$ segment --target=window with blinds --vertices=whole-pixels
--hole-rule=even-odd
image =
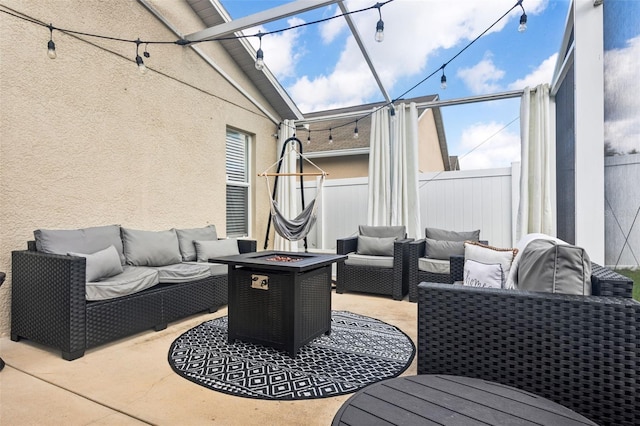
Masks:
[[[226,235],[229,237],[241,237],[248,236],[249,221],[248,217],[249,213],[249,185],[250,187],[248,168],[248,143],[249,137],[245,134],[232,130],[227,130],[226,141]]]

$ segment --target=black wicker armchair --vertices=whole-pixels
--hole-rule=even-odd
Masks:
[[[348,258],[346,262],[339,262],[337,266],[336,287],[336,293],[342,293],[349,291],[362,292],[392,296],[394,300],[402,300],[408,292],[405,263],[407,259],[406,251],[408,242],[413,240],[404,238],[396,240],[393,244],[393,255],[392,266],[382,266],[362,264],[352,264]],[[337,254],[348,255],[358,253],[358,236],[337,239]]]
[[[640,372],[640,303],[631,298],[632,281],[608,269],[593,264],[592,281],[593,296],[582,296],[481,288],[437,283],[419,283],[418,288],[418,374],[450,374],[480,378],[519,388],[548,398],[582,414],[600,424],[613,425],[637,425],[640,418]],[[462,257],[455,261],[462,263]]]

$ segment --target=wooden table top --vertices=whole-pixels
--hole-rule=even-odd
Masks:
[[[378,382],[359,391],[346,401],[334,418],[332,425],[367,425],[453,425],[457,426],[472,425],[550,425],[554,426],[571,425],[597,425],[588,419],[565,407],[542,397],[509,386],[474,378],[444,375],[418,375],[399,377]]]

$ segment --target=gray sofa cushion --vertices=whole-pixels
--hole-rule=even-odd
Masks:
[[[371,237],[359,235],[357,245],[357,254],[375,256],[389,256],[393,257],[394,253],[394,243],[397,239],[394,237]]]
[[[106,226],[92,227],[68,230],[58,230],[38,229],[34,231],[35,242],[37,251],[47,253],[66,255],[69,252],[91,254],[107,248],[113,244],[121,260],[121,264],[125,264],[125,259],[119,225],[108,225]]]
[[[430,238],[425,238],[425,256],[430,258],[446,260],[449,260],[451,256],[458,255],[464,255],[464,241],[435,240]]]
[[[214,241],[218,239],[215,225],[209,225],[202,228],[180,229],[175,229],[178,238],[180,251],[182,256],[183,261],[195,261],[197,257],[196,249],[193,241],[199,240],[201,241],[208,240],[212,240]]]
[[[86,284],[86,300],[90,301],[110,299],[132,294],[154,286],[159,283],[159,279],[158,272],[152,269],[139,267],[125,266],[122,273],[102,280],[97,282],[90,282]]]
[[[228,273],[228,265],[224,264],[216,263],[211,263],[191,262],[185,262],[186,264],[190,264],[204,266],[208,267],[210,271],[210,275],[214,276],[225,275]]]
[[[563,244],[550,240],[538,239],[530,242],[523,251],[519,260],[518,269],[518,289],[523,290],[553,293],[591,295],[591,263],[589,257],[583,248],[567,244]]]
[[[160,283],[178,283],[203,279],[212,275],[211,270],[207,264],[181,263],[151,268],[158,272],[159,280]]]
[[[370,237],[393,237],[397,239],[401,239],[405,238],[406,234],[406,230],[405,226],[377,226],[359,225],[359,235]]]
[[[135,266],[163,266],[172,264],[181,263],[182,257],[180,253],[178,239],[174,230],[162,231],[146,231],[129,229],[122,227],[122,236],[125,256],[127,264]]]
[[[425,237],[433,240],[450,241],[479,241],[480,230],[468,231],[461,231],[463,232],[445,230],[437,228],[431,228],[427,227],[425,230]]]
[[[196,249],[198,262],[208,262],[209,259],[234,255],[239,255],[238,239],[222,239],[224,240],[208,241],[196,241],[194,242]]]
[[[85,274],[87,282],[91,282],[96,281],[122,273],[123,269],[119,255],[113,244],[107,248],[90,254],[68,252],[67,254],[71,256],[83,257],[86,259]]]

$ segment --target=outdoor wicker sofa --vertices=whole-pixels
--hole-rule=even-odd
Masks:
[[[483,288],[437,283],[419,283],[418,288],[418,374],[450,374],[480,378],[519,388],[553,400],[601,424],[610,425],[637,425],[640,415],[640,303],[631,299],[633,282],[611,270],[592,264],[592,296],[571,295]],[[462,279],[461,275],[452,277],[453,281]],[[452,271],[463,270],[452,265]]]
[[[370,293],[391,296],[395,300],[402,300],[408,291],[405,268],[407,244],[411,239],[402,238],[393,242],[393,258],[391,267],[383,267],[373,264],[350,264],[350,259],[344,262],[337,262],[336,293],[342,293],[352,291]],[[345,238],[338,239],[336,253],[340,255],[358,254],[358,236]],[[378,256],[370,256],[374,258]]]
[[[86,300],[86,260],[82,257],[38,252],[34,241],[28,241],[28,250],[12,252],[12,295],[11,340],[16,341],[25,338],[61,350],[63,359],[73,360],[83,356],[87,349],[152,328],[158,331],[166,328],[169,322],[203,311],[214,312],[228,302],[227,274],[210,275],[204,278],[175,283],[161,283],[135,293],[104,300]],[[237,240],[240,253],[256,251],[256,240]]]

